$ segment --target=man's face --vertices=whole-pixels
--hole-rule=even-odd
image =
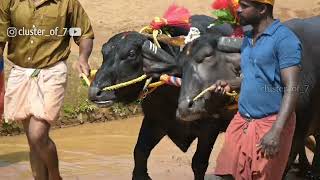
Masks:
[[[259,13],[259,9],[257,8],[257,4],[253,2],[251,1],[253,0],[240,0],[239,2],[240,6],[237,11],[240,23],[242,26],[251,25],[259,23],[259,22],[261,18],[261,14]]]

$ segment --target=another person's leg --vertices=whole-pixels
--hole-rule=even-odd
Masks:
[[[58,157],[56,148],[55,144],[51,139],[49,136],[50,124],[44,120],[36,119],[35,117],[31,117],[30,119],[28,131],[28,135],[27,135],[30,146],[31,152],[35,153],[39,156],[35,156],[35,162],[41,162],[36,164],[38,165],[42,165],[42,162],[48,171],[49,180],[59,180],[61,179],[59,170]],[[40,169],[44,168],[42,167],[44,166],[36,166]],[[42,170],[41,175],[45,174],[44,170],[43,172]]]
[[[30,119],[27,119],[22,121],[27,138],[30,149],[29,156],[32,173],[35,180],[48,180],[48,170],[44,163],[41,159],[38,153],[32,147],[29,140],[29,127]]]

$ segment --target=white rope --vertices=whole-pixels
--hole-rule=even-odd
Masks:
[[[185,44],[189,43],[200,37],[201,34],[199,29],[195,27],[191,27],[189,32],[185,39]]]

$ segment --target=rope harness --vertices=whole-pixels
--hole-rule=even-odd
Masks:
[[[234,110],[238,109],[238,104],[234,102],[238,102],[239,96],[239,95],[236,91],[232,91],[230,94],[230,92],[226,92],[225,95],[231,97],[231,98],[228,104],[225,105],[225,108],[229,110]],[[202,97],[208,92],[212,90],[212,87],[211,86],[207,88],[197,95],[193,100],[193,102],[198,100],[198,99]]]
[[[146,81],[143,89],[139,96],[140,101],[146,97],[146,96],[154,91],[160,86],[164,85],[165,84],[177,86],[181,86],[181,80],[179,79],[180,83],[178,82],[172,81],[172,84],[169,77],[168,75],[162,75],[159,81],[157,82],[152,83],[151,84],[152,78],[147,79]],[[144,80],[148,77],[144,74],[134,79],[121,83],[106,87],[101,90],[105,91],[112,91],[135,84]],[[157,38],[158,36],[163,34],[163,31],[160,29],[155,29],[151,26],[149,25],[144,27],[138,32],[142,34],[146,33],[151,34],[152,34],[154,43],[158,46],[157,47],[161,48],[160,44]],[[91,82],[96,74],[97,70],[91,70],[89,75],[89,79],[85,74],[82,73],[81,76],[87,86],[90,86]],[[157,22],[163,22],[165,25],[168,24],[166,19],[165,18],[155,17],[154,21]],[[170,38],[171,38],[171,36],[168,31],[164,31],[165,34]]]
[[[193,99],[193,101],[196,101],[200,98],[204,96],[204,94],[212,90],[212,87],[209,87],[204,90]],[[225,93],[227,96],[235,98],[239,95],[238,94],[236,91],[234,91],[230,93],[228,92]]]
[[[146,26],[142,28],[139,32],[139,33],[144,34],[144,33],[151,34],[152,34],[153,40],[156,46],[160,48],[161,48],[161,46],[158,40],[158,36],[164,34],[166,34],[170,39],[171,37],[171,36],[169,32],[164,30],[163,32],[161,29],[154,29],[150,26]]]
[[[143,89],[139,96],[139,99],[144,99],[147,95],[151,93],[159,87],[167,83],[160,78],[160,81],[152,83],[151,84],[152,78],[150,78],[146,80],[146,81]],[[112,91],[120,89],[140,82],[146,79],[147,77],[147,75],[143,74],[145,75],[141,75],[141,76],[131,80],[117,84],[109,86],[103,88],[102,91]],[[83,73],[82,72],[81,77],[84,81],[87,86],[90,86],[91,82],[97,71],[98,70],[91,70],[90,73],[89,78]]]
[[[147,79],[144,86],[138,98],[140,102],[159,87],[166,84],[166,85],[170,85],[178,87],[181,87],[181,78],[176,77],[174,76],[170,76],[166,74],[161,75],[159,81],[152,83],[152,78],[147,78],[147,75],[144,74],[134,79],[114,85],[108,86],[103,88],[102,90],[105,91],[112,91],[120,89],[140,82],[146,79]],[[227,105],[227,109],[231,110],[236,109],[237,109],[237,104],[232,103],[235,101],[238,101],[239,94],[234,91],[230,93],[228,92],[224,94],[227,96],[232,97],[230,105]],[[82,72],[81,77],[85,82],[87,86],[90,86],[91,82],[95,75],[97,71],[98,70],[92,70],[91,69],[89,78],[84,74]],[[208,92],[212,90],[212,86],[204,90],[196,96],[192,101],[196,101],[202,97]]]

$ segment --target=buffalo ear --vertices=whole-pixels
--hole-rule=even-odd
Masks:
[[[148,75],[154,77],[158,77],[162,74],[176,75],[179,71],[178,64],[175,58],[165,51],[163,49],[159,48],[149,40],[146,40],[143,45],[142,47],[143,67],[144,72]]]

